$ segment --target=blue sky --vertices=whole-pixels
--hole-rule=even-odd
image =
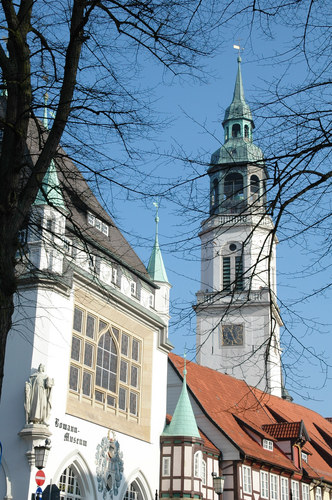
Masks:
[[[222,121],[224,110],[231,102],[237,67],[237,51],[232,48],[233,40],[208,63],[208,69],[211,73],[206,82],[193,82],[186,78],[172,81],[147,60],[143,70],[143,82],[154,88],[155,106],[160,117],[171,120],[170,125],[159,134],[154,134],[152,149],[173,154],[180,148],[190,158],[200,156],[202,160],[196,171],[198,176],[204,174],[211,153],[219,147],[218,141],[223,141]],[[306,289],[319,288],[323,272],[305,278],[300,266],[308,265],[310,257],[305,248],[286,241],[279,244],[277,250],[278,291],[283,316],[293,338],[287,337],[283,359],[298,376],[296,383],[288,379],[287,384],[295,401],[320,412],[325,416],[332,416],[332,406],[330,395],[332,385],[330,378],[326,379],[326,367],[320,360],[325,359],[328,364],[332,364],[331,350],[332,345],[329,312],[331,297],[320,296],[295,304],[296,315],[290,319],[287,310],[289,304],[299,299]],[[185,213],[174,200],[161,199],[160,210],[159,238],[169,279],[172,285],[171,296],[171,316],[170,339],[175,347],[175,352],[182,355],[186,349],[194,352],[195,340],[195,319],[191,306],[195,301],[195,293],[200,289],[200,253],[198,233],[200,224],[208,211],[208,183],[206,177],[201,177],[194,186],[200,193],[201,204],[196,211]],[[128,195],[116,204],[112,201],[112,213],[116,221],[143,261],[147,264],[154,238],[154,199]],[[267,62],[244,50],[242,56],[243,61],[242,68],[246,100],[250,104],[264,89],[267,79],[273,77],[273,70],[278,74],[278,67],[267,66]],[[164,160],[153,166],[153,158],[147,155],[147,175],[168,179],[180,174],[183,179],[194,173],[184,162]],[[255,142],[261,146],[260,136],[264,133],[264,124],[256,120]],[[179,198],[188,196],[186,189],[175,192]],[[289,274],[298,269],[297,279]],[[309,356],[302,347],[310,349]],[[295,75],[299,68],[293,68]],[[252,105],[252,110],[255,118],[255,110]],[[313,320],[320,324],[319,328]]]

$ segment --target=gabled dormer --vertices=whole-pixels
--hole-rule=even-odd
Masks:
[[[296,467],[301,468],[302,464],[302,449],[306,442],[310,440],[309,436],[304,424],[303,420],[296,422],[285,422],[263,425],[262,429],[275,439],[279,447],[294,464]]]

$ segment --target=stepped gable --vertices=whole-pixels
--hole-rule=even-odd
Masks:
[[[153,285],[145,266],[126,239],[123,236],[111,217],[103,208],[90,188],[87,182],[78,168],[61,147],[59,149],[54,161],[66,207],[68,211],[67,228],[79,238],[85,240],[87,244],[108,252],[131,270],[138,273],[151,284]],[[31,120],[29,127],[28,142],[27,146],[29,154],[28,163],[34,165],[37,160],[40,153],[40,136],[35,122]],[[109,226],[109,234],[106,235],[94,227],[88,224],[87,217],[88,211]],[[87,168],[83,175],[90,174],[91,178],[95,179],[96,175]],[[72,233],[67,236],[71,237]]]
[[[282,467],[294,472],[301,472],[294,464],[278,447],[277,436],[269,434],[268,430],[283,422],[290,425],[278,428],[288,429],[289,435],[296,435],[302,420],[309,439],[305,444],[305,450],[310,456],[309,464],[302,462],[303,469],[311,478],[324,477],[328,481],[332,481],[332,428],[330,422],[316,412],[297,404],[266,393],[247,385],[245,382],[187,360],[187,383],[188,391],[196,401],[205,415],[217,425],[223,434],[247,457],[256,459]],[[171,353],[168,358],[181,379],[184,362],[181,357]],[[254,434],[262,436],[263,434],[275,444],[273,452],[264,449],[260,443],[254,439]]]

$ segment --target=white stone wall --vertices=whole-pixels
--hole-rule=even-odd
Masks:
[[[103,426],[66,414],[70,352],[71,348],[73,313],[73,292],[62,294],[59,290],[33,286],[18,295],[13,328],[9,336],[6,354],[5,376],[0,411],[0,419],[1,439],[3,447],[3,466],[0,470],[0,499],[12,496],[13,500],[29,500],[36,489],[35,476],[37,469],[29,466],[25,454],[30,445],[17,435],[25,425],[24,398],[24,386],[32,371],[37,369],[40,363],[45,364],[45,373],[54,380],[51,416],[49,422],[52,445],[45,471],[47,485],[51,481],[56,484],[65,468],[70,465],[80,477],[81,493],[85,500],[102,499],[102,493],[97,491],[96,470],[96,449],[102,438],[107,436],[112,427],[111,417]],[[116,432],[116,438],[119,442],[124,462],[124,476],[119,489],[118,500],[122,500],[128,486],[133,480],[137,480],[143,489],[146,500],[152,500],[159,485],[159,438],[165,422],[166,400],[167,353],[158,348],[158,340],[159,332],[155,329],[152,365],[153,369],[152,375],[151,442],[136,439],[120,432]]]

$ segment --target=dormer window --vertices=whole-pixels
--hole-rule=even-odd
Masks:
[[[304,462],[308,463],[308,455],[307,453],[302,451],[301,456],[301,457]]]
[[[93,226],[98,230],[107,236],[108,236],[109,232],[109,226],[93,215],[92,213],[88,212],[87,219],[89,225]]]
[[[267,439],[263,439],[263,448],[269,451],[273,451],[273,441]]]

